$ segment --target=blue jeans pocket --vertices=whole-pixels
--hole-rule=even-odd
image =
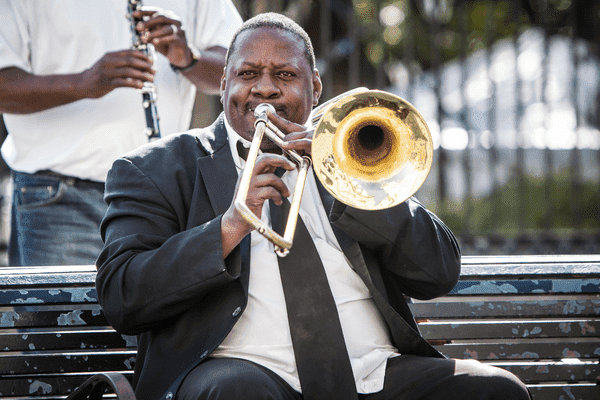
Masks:
[[[35,177],[23,174],[19,174],[16,180],[15,191],[15,195],[17,199],[17,206],[20,208],[30,208],[44,206],[58,201],[65,192],[64,184],[60,178],[50,177]]]

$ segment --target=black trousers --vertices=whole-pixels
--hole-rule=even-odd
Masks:
[[[527,400],[531,398],[528,389],[516,376],[502,369],[493,367],[473,360],[458,360],[433,358],[410,355],[402,355],[388,360],[383,390],[374,394],[359,394],[360,400],[495,400]],[[302,400],[302,396],[277,375],[268,369],[249,361],[237,359],[210,359],[197,367],[185,378],[177,395],[177,400],[232,400],[237,399],[260,400]]]

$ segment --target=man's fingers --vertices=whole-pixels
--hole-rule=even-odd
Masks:
[[[257,158],[253,173],[253,187],[264,191],[256,193],[255,191],[255,195],[264,200],[269,199],[280,201],[279,196],[289,197],[291,193],[280,177],[275,174],[276,168],[282,168],[289,171],[295,169],[296,165],[281,155],[267,153],[263,153]],[[272,189],[278,193],[270,191]],[[266,192],[263,188],[267,188]]]
[[[296,168],[295,164],[289,160],[285,157],[281,155],[269,153],[263,153],[259,155],[255,163],[255,174],[264,173],[271,173],[275,172],[276,168],[280,167],[286,169],[284,170],[290,171]]]
[[[274,113],[268,113],[268,118],[279,130],[285,134],[283,149],[288,151],[292,150],[297,152],[303,156],[311,156],[311,151],[312,139],[314,130],[302,125],[291,122],[280,116]]]
[[[285,139],[287,140],[283,143],[282,148],[287,151],[293,151],[297,152],[300,156],[311,156],[312,150],[312,139],[305,138],[296,140],[289,140]]]
[[[118,80],[128,80],[131,82],[124,86],[131,86],[138,87],[140,84],[132,82],[140,82],[141,86],[145,82],[154,82],[154,74],[151,72],[143,71],[136,68],[130,67],[120,67],[118,68],[108,68],[103,71],[103,76],[107,79],[113,80],[114,83]]]
[[[182,23],[180,19],[173,13],[160,10],[161,11],[140,11],[139,14],[134,13],[135,18],[142,18],[142,21],[139,22],[136,27],[139,30],[147,30],[151,31],[166,26],[175,25],[178,30],[182,30]]]
[[[125,68],[127,67],[134,68],[141,71],[145,71],[154,74],[153,64],[152,60],[142,52],[137,50],[124,50],[119,52],[107,53],[101,61],[101,64],[105,66],[105,68]]]
[[[276,204],[280,205],[282,198],[291,196],[291,192],[282,180],[274,174],[263,174],[256,177],[255,184],[255,196],[263,201],[270,199],[276,202]]]
[[[289,121],[279,115],[275,113],[269,112],[268,115],[269,120],[286,135],[296,132],[301,132],[306,131],[306,127]]]

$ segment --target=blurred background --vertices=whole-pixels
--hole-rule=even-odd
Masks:
[[[281,12],[294,19],[307,30],[313,41],[324,88],[323,101],[358,86],[389,91],[410,101],[426,119],[434,139],[435,157],[430,175],[416,196],[445,221],[458,237],[465,255],[508,254],[598,254],[600,246],[600,2],[596,0],[407,0],[393,1],[371,0],[233,0],[244,19],[266,11]],[[0,160],[0,185],[1,215],[0,251],[5,253],[10,199],[9,170]],[[192,127],[202,127],[210,124],[222,109],[217,97],[198,94]],[[0,122],[0,142],[6,136],[5,128]]]

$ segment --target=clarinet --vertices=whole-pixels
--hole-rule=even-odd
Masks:
[[[156,104],[157,92],[155,83],[149,82],[144,82],[144,86],[141,90],[143,99],[142,103],[145,111],[146,123],[147,127],[145,131],[150,142],[161,138],[159,123],[159,119]],[[142,20],[133,16],[133,11],[142,9],[142,0],[128,0],[128,12],[127,16],[130,22],[133,44],[133,48],[142,52],[153,60],[155,60],[155,50],[154,45],[142,43],[139,33],[136,29],[136,24]]]

